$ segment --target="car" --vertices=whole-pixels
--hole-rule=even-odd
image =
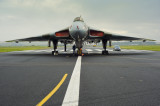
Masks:
[[[121,49],[119,45],[115,45],[113,49],[113,51],[121,51]]]

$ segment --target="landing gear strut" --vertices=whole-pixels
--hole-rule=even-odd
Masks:
[[[65,53],[66,51],[67,47],[66,49],[66,44],[64,44],[64,49]]]
[[[58,51],[55,50],[57,50],[58,40],[54,40],[52,41],[53,43],[53,47],[54,51],[52,51],[52,55],[58,55]]]
[[[66,53],[67,47],[67,41],[65,39],[64,46],[64,50]]]
[[[103,49],[102,54],[104,55],[108,55],[109,54],[107,50],[106,51],[107,43],[107,39],[103,39],[102,42],[104,51]]]

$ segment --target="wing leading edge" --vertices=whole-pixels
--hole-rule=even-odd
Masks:
[[[103,40],[103,39],[115,41],[130,41],[134,40],[139,41],[154,41],[156,40],[142,38],[134,37],[119,35],[113,34],[99,30],[98,30],[91,28],[90,29],[90,34],[88,38],[89,39],[98,39]]]
[[[53,34],[44,34],[46,35],[34,36],[36,37],[31,37],[20,39],[13,40],[7,41],[5,42],[12,42],[16,41],[14,42],[25,41],[47,41],[53,36],[55,35]]]
[[[54,40],[58,40],[71,39],[71,37],[69,35],[69,28],[68,27],[66,28],[61,30],[54,33],[50,33],[38,36],[25,38],[12,40],[6,41],[7,42],[13,42],[26,41],[30,41],[28,42],[35,41],[45,41]]]
[[[135,37],[125,36],[119,35],[111,34],[104,32],[104,38],[109,38],[109,40],[118,41],[133,41],[131,40],[142,41],[140,40],[145,41],[154,41],[156,40],[142,38]]]

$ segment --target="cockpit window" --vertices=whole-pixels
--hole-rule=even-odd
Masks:
[[[74,20],[74,22],[79,21],[84,22],[84,20],[80,17],[76,17]]]

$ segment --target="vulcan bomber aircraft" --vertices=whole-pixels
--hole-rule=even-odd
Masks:
[[[75,43],[77,49],[77,53],[78,55],[82,55],[82,49],[84,42],[94,42],[98,43],[98,42],[102,41],[103,49],[104,49],[101,53],[105,55],[109,53],[108,52],[106,46],[107,48],[107,42],[109,42],[110,47],[111,45],[111,41],[125,41],[142,40],[144,42],[148,40],[150,41],[154,41],[153,40],[142,38],[133,37],[127,36],[117,35],[110,33],[95,29],[90,27],[86,25],[82,17],[80,16],[81,17],[76,17],[73,22],[70,26],[66,28],[53,33],[50,33],[38,36],[26,38],[13,40],[12,40],[8,42],[14,41],[18,43],[20,41],[30,41],[28,42],[37,41],[48,41],[48,45],[49,47],[51,46],[51,42],[53,42],[53,49],[52,53],[53,55],[58,54],[57,48],[58,44],[58,42],[64,43],[64,48],[66,52],[66,45],[70,43]]]

